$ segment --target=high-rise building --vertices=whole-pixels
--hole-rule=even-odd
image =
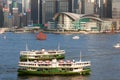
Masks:
[[[41,0],[38,1],[38,0],[31,0],[31,18],[32,19],[34,24],[37,24],[38,23],[38,24],[42,22],[41,20],[43,19],[41,17],[43,16],[41,14],[42,13],[42,10],[41,10]],[[38,10],[39,10],[39,16],[38,16]],[[38,4],[40,5],[38,6]],[[39,1],[40,1],[40,2]],[[39,2],[39,3],[38,3]],[[40,19],[40,20],[39,20]]]
[[[24,13],[29,12],[31,8],[30,4],[30,0],[22,0],[22,13]]]
[[[42,2],[42,22],[43,24],[49,22],[47,21],[51,21],[53,16],[56,12],[60,12],[60,10],[61,8],[57,6],[60,5],[58,1],[54,0],[46,0]],[[62,7],[62,6],[61,5],[61,7]]]
[[[120,0],[112,0],[112,18],[119,19],[120,19]]]
[[[89,0],[87,1],[92,1],[94,3],[93,7],[94,5],[94,9],[92,10],[94,10],[94,14],[98,14],[100,17],[101,18],[111,18],[112,16],[112,0]],[[90,7],[84,10],[90,11],[89,10],[89,8],[91,12],[91,8]],[[84,0],[82,1],[86,2]],[[88,4],[89,3],[85,4],[88,5]]]
[[[31,23],[31,1],[29,0],[22,0],[22,20],[20,21],[24,21],[22,23],[23,26],[28,26],[29,24],[30,21]],[[33,1],[34,1],[35,0],[33,0]]]
[[[101,18],[111,18],[112,16],[112,0],[95,0],[98,1],[99,7],[99,14]]]
[[[105,12],[106,10],[105,17],[108,18],[112,18],[112,0],[106,0],[106,2],[105,9],[106,7]]]
[[[17,1],[13,1],[12,3],[12,7],[13,19],[13,26],[19,26],[19,16],[18,5]]]
[[[48,22],[48,21],[52,21],[52,19],[55,13],[62,12],[72,12],[72,0],[31,0],[31,17],[34,23],[39,23],[37,24],[41,23],[44,24]]]
[[[94,14],[94,0],[78,0],[79,8],[79,12],[82,14]]]
[[[0,3],[0,27],[3,27],[4,21],[3,9]]]

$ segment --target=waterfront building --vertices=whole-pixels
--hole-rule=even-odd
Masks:
[[[63,12],[59,13],[55,14],[55,15],[53,19],[55,20],[56,24],[56,29],[69,30],[74,30],[78,31],[79,30],[94,31],[101,31],[101,27],[102,21],[99,17],[98,19],[98,15],[92,14],[87,15],[85,14],[82,15],[68,12]]]
[[[107,21],[103,21],[101,27],[102,25],[101,30],[103,32],[108,31],[112,31],[113,25],[112,24],[112,20],[105,20]]]
[[[120,29],[119,24],[119,22],[120,24],[119,19],[103,19],[103,21],[100,17],[99,19],[99,15],[93,14],[79,14],[67,12],[63,12],[55,14],[55,16],[53,17],[55,24],[54,22],[54,27],[55,29],[65,31],[65,30],[70,31],[86,31],[90,32],[88,31],[93,32],[107,32],[105,31],[109,32],[114,31],[112,30],[116,31]],[[49,25],[48,28],[50,29]],[[53,23],[52,24],[53,26]]]

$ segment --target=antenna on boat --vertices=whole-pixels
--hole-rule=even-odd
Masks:
[[[26,44],[26,51],[30,50],[28,48],[27,42]],[[28,58],[28,54],[27,57],[27,62],[29,62]]]
[[[80,53],[80,63],[81,61],[81,57],[82,59],[81,54],[81,50]]]
[[[28,46],[26,42],[26,51],[30,50],[28,48]]]
[[[60,44],[58,44],[58,50],[60,50]]]

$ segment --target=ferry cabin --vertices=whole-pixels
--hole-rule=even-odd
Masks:
[[[52,60],[54,61],[49,62],[51,61],[46,61],[42,62],[44,61],[34,62],[19,62],[19,68],[20,70],[37,71],[42,70],[40,71],[49,70],[56,69],[61,71],[65,71],[78,72],[82,71],[90,67],[90,61],[83,61],[85,62],[81,61],[83,62],[79,61],[77,62],[65,61],[67,62],[61,61],[57,62],[56,60]]]

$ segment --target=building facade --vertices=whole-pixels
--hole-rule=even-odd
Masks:
[[[34,24],[37,24],[42,23],[42,0],[33,0],[29,1],[31,2],[30,6],[31,4],[31,19],[32,19]],[[38,2],[39,2],[39,3],[38,4]],[[39,12],[38,13],[38,11],[39,11]],[[38,14],[39,14],[39,15],[38,16]]]
[[[120,0],[112,0],[112,18],[116,19],[120,19]]]
[[[94,1],[92,0],[78,0],[78,7],[79,5],[78,10],[81,15],[82,14],[94,14]]]
[[[92,15],[94,14],[88,15],[84,15],[86,14],[82,15],[73,13],[66,12],[62,12],[57,14],[54,16],[54,19],[56,23],[56,27],[57,29],[68,30],[78,30],[76,31],[80,30],[84,31],[82,30],[89,31],[101,31],[102,20],[100,18],[99,19],[97,15]]]
[[[79,5],[78,9],[79,13],[84,14],[98,14],[100,18],[112,18],[112,0],[78,0],[78,7]]]
[[[4,21],[4,15],[3,14],[2,5],[0,3],[0,28],[3,27]]]
[[[52,19],[55,14],[55,13],[62,12],[72,12],[73,11],[72,8],[73,10],[72,5],[72,0],[31,0],[31,17],[34,23],[38,24],[41,23],[39,24],[44,24],[48,22],[49,21],[54,21]]]

